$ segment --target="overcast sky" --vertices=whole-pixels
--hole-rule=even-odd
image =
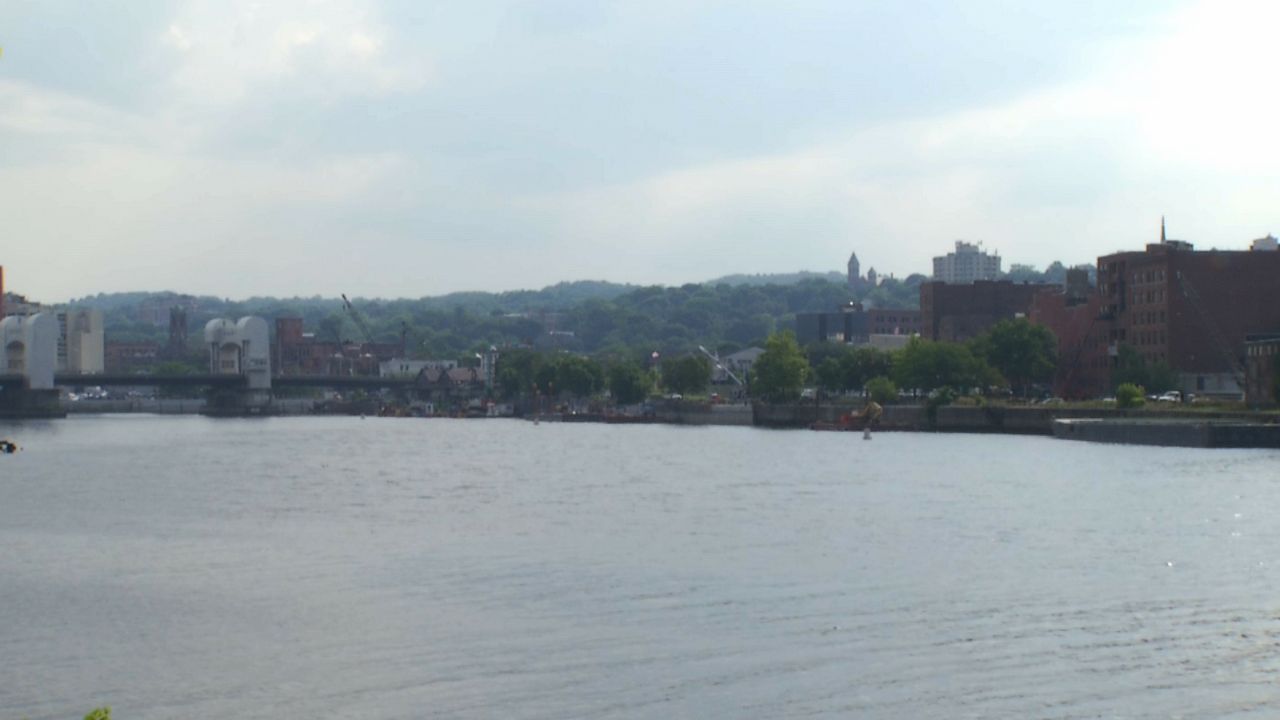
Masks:
[[[574,278],[675,285],[730,273],[841,269],[851,250],[882,273],[929,272],[929,259],[960,239],[979,240],[1010,263],[1084,262],[1156,239],[1163,213],[1172,235],[1204,247],[1243,248],[1250,239],[1280,230],[1280,130],[1275,75],[1280,2],[967,2],[486,0],[81,2],[8,0],[0,4],[0,258],[9,288],[47,302],[104,291],[168,289],[238,298],[255,295],[425,296],[453,291],[532,288]]]

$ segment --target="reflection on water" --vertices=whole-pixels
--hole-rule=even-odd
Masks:
[[[70,718],[107,703],[126,718],[441,717],[1224,717],[1280,714],[1280,588],[1277,584],[1280,453],[1089,445],[1036,438],[884,433],[867,443],[855,434],[695,428],[324,418],[213,421],[199,418],[78,417],[49,424],[0,426],[26,450],[0,461],[0,718]]]

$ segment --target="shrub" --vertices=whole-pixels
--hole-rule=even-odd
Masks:
[[[866,391],[872,400],[882,405],[890,403],[896,400],[898,396],[898,388],[889,378],[882,376],[878,376],[868,381],[866,385]]]
[[[926,415],[931,426],[936,423],[938,407],[952,404],[958,396],[954,389],[949,386],[943,386],[931,391],[925,402]]]
[[[1123,383],[1117,388],[1116,395],[1117,406],[1121,408],[1132,408],[1141,407],[1145,401],[1144,395],[1145,391],[1143,387],[1130,383]]]

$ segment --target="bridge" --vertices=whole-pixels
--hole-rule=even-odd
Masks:
[[[204,388],[208,389],[207,408],[211,414],[252,414],[269,412],[274,388],[381,389],[408,390],[419,386],[417,377],[395,377],[272,375],[269,336],[266,322],[261,318],[249,316],[236,321],[215,318],[206,325],[204,334],[210,362],[208,374],[80,374],[55,372],[56,345],[58,338],[57,324],[49,314],[38,314],[28,317],[8,317],[0,322],[0,417],[58,417],[66,413],[59,406],[59,387],[121,387]]]
[[[63,387],[112,387],[207,388],[231,390],[244,389],[248,387],[247,379],[243,375],[211,374],[159,375],[155,374],[83,374],[55,373],[54,384]],[[407,389],[415,386],[417,379],[408,377],[328,376],[287,375],[271,377],[271,388],[317,388],[340,389]],[[27,377],[16,374],[2,374],[0,378],[0,388],[26,388]]]

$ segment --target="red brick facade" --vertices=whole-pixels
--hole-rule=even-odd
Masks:
[[[1065,292],[1040,292],[1034,298],[1029,317],[1031,321],[1048,327],[1056,337],[1058,345],[1058,369],[1053,382],[1055,396],[1072,399],[1082,399],[1100,396],[1110,392],[1110,374],[1111,360],[1108,353],[1110,324],[1102,318],[1102,298],[1097,292],[1089,292],[1082,297],[1073,297]]]
[[[1243,367],[1245,335],[1280,330],[1280,252],[1254,251],[1194,251],[1189,244],[1175,242],[1148,245],[1144,252],[1119,253],[1098,258],[1099,288],[1110,324],[1110,342],[1130,345],[1150,362],[1165,362],[1177,372],[1192,376],[1221,375]]]
[[[276,323],[276,336],[273,349],[274,372],[280,375],[343,375],[376,376],[379,372],[379,363],[399,356],[402,347],[397,343],[367,343],[359,344],[351,342],[321,341],[303,332],[303,320],[299,318],[277,318]]]
[[[920,285],[921,336],[927,339],[960,342],[966,341],[984,333],[1000,320],[1029,315],[1033,298],[1037,293],[1057,290],[1058,286],[1018,283],[1007,281],[978,281],[971,284],[949,284],[942,282],[928,282]]]

